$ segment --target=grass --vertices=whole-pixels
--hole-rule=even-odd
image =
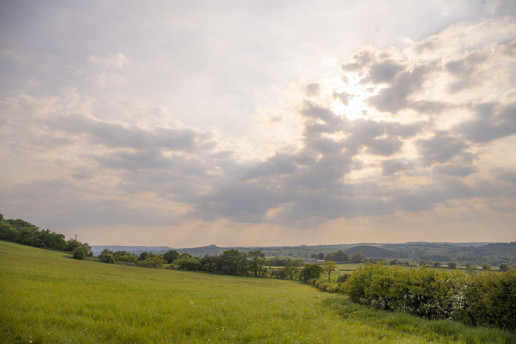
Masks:
[[[515,343],[515,334],[491,329],[476,329],[449,322],[433,322],[406,315],[378,311],[351,303],[346,296],[324,293],[296,282],[267,279],[245,278],[107,264],[69,259],[65,253],[44,250],[0,241],[0,342],[13,343],[258,343]]]

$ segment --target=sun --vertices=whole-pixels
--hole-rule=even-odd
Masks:
[[[364,119],[369,119],[372,113],[367,101],[371,97],[379,93],[382,88],[371,84],[361,82],[363,79],[354,73],[346,73],[342,78],[333,80],[333,91],[334,99],[330,105],[330,109],[335,113],[341,116],[344,116],[351,120],[363,118]]]

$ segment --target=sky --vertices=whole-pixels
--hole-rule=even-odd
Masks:
[[[7,218],[18,218],[93,245],[164,245],[179,248],[215,244],[221,246],[260,246],[422,241],[485,242],[516,242],[516,1],[345,1],[49,1],[1,0],[0,5],[0,212]]]

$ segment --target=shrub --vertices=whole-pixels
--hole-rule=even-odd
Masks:
[[[86,248],[81,245],[75,248],[72,253],[72,256],[74,259],[83,260],[87,257],[87,252]]]
[[[141,260],[137,262],[138,265],[148,267],[162,267],[164,262],[162,258],[161,257],[151,253],[150,253],[146,256],[145,260]]]
[[[417,270],[410,270],[395,266],[375,265],[368,264],[357,269],[341,287],[340,290],[348,293],[353,301],[372,306],[376,308],[397,311],[402,311],[432,319],[445,319],[458,320],[468,324],[486,326],[495,326],[505,329],[514,330],[516,326],[516,274],[514,270],[501,273],[489,272],[468,276],[458,272],[421,268]]]
[[[115,263],[115,258],[113,254],[113,252],[108,249],[104,249],[99,256],[99,257],[102,262],[109,263]]]
[[[183,270],[197,271],[202,270],[203,267],[200,259],[196,257],[192,257],[189,255],[182,255],[182,256],[174,261],[174,264],[178,269]]]
[[[350,274],[343,274],[338,276],[337,281],[339,283],[344,283],[350,276]]]

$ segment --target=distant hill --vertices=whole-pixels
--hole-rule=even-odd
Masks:
[[[214,245],[190,248],[174,248],[180,253],[187,253],[199,257],[219,255],[230,249],[237,249],[242,252],[247,252],[251,250],[259,250],[264,253],[266,257],[299,258],[308,258],[321,253],[325,254],[342,250],[349,255],[359,252],[368,258],[401,259],[409,259],[427,261],[454,262],[461,264],[470,263],[480,265],[484,263],[495,265],[502,263],[516,263],[516,243],[472,243],[424,242],[413,242],[409,243],[383,244],[368,243],[328,245],[314,245],[255,247],[221,247]],[[135,246],[97,245],[92,247],[93,255],[98,255],[105,248],[115,251],[123,250],[135,254],[139,254],[145,251],[161,254],[173,248],[166,246]]]
[[[399,257],[399,253],[394,251],[374,246],[367,246],[356,246],[345,251],[344,252],[350,256],[358,252],[369,258],[392,258]]]
[[[157,254],[164,253],[173,248],[164,246],[130,246],[108,245],[103,246],[101,245],[92,245],[92,251],[95,256],[99,255],[104,249],[108,249],[112,251],[124,251],[135,254],[139,254],[143,252],[151,252]]]

